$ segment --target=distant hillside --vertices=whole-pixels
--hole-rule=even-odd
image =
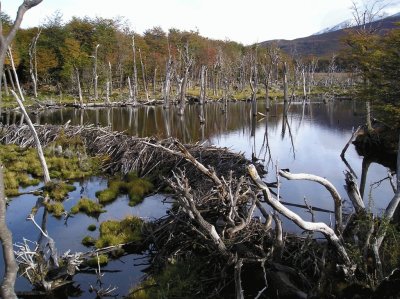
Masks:
[[[337,53],[344,46],[340,40],[345,36],[347,28],[319,34],[317,34],[302,38],[291,40],[272,40],[259,43],[262,46],[267,46],[275,42],[283,51],[289,54],[296,50],[296,53],[303,56],[314,55],[320,57],[325,57],[335,52]],[[395,23],[400,21],[400,13],[397,14],[369,24],[374,27],[379,28],[379,32],[383,33],[394,28],[398,27]]]

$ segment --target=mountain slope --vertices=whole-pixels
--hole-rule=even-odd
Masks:
[[[309,36],[292,40],[271,40],[260,43],[261,46],[268,46],[272,44],[276,44],[285,52],[289,54],[295,51],[298,54],[304,56],[312,55],[320,57],[325,57],[337,52],[344,47],[344,45],[341,40],[345,37],[347,28],[346,29],[342,29]],[[383,33],[395,28],[400,28],[396,23],[400,21],[400,13],[371,23],[368,25],[377,28],[380,33]],[[355,29],[358,27],[349,27]]]

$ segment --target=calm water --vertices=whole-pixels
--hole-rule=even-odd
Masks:
[[[262,160],[268,173],[264,179],[269,182],[276,181],[276,168],[289,168],[292,173],[302,172],[315,174],[326,178],[333,183],[346,201],[344,206],[349,206],[346,193],[343,187],[346,167],[339,156],[342,149],[350,137],[353,129],[363,122],[364,113],[360,105],[347,101],[324,104],[314,103],[309,105],[293,104],[290,108],[287,120],[282,117],[282,105],[274,104],[268,114],[263,107],[263,103],[258,103],[258,111],[264,114],[252,120],[251,116],[250,105],[245,103],[230,103],[226,114],[221,113],[222,104],[206,104],[205,109],[206,124],[200,125],[198,117],[199,109],[198,105],[187,105],[184,117],[177,116],[175,108],[164,110],[160,107],[121,108],[81,110],[67,109],[48,111],[32,116],[33,120],[39,123],[63,124],[71,119],[71,124],[91,124],[105,126],[110,126],[113,130],[124,131],[128,134],[141,137],[148,136],[156,136],[160,138],[175,137],[186,143],[191,142],[203,142],[229,148],[234,151],[244,153],[247,158],[255,157]],[[79,244],[83,236],[92,234],[95,238],[98,231],[91,233],[85,229],[89,224],[115,218],[120,219],[129,214],[153,218],[163,216],[168,206],[161,203],[163,196],[153,196],[134,208],[128,207],[126,198],[121,198],[107,208],[107,213],[101,215],[98,220],[82,215],[78,215],[68,220],[68,224],[64,226],[64,221],[48,216],[48,231],[55,240],[58,248],[61,252],[69,248],[73,251],[83,251],[88,250]],[[305,198],[309,205],[333,211],[333,202],[328,192],[318,184],[302,181],[288,181],[281,179],[280,193],[285,201],[297,204],[303,204]],[[25,218],[36,200],[33,196],[22,196],[13,200],[7,211],[7,220],[14,235],[14,241],[19,242],[24,237],[35,240],[39,234]],[[124,294],[141,278],[143,266],[136,266],[135,258],[131,255],[109,264],[106,269],[111,270],[120,269],[118,273],[106,273],[106,286],[116,284],[120,287],[117,293]],[[393,195],[388,182],[384,181],[378,188],[370,188],[371,184],[387,176],[386,167],[373,163],[368,169],[364,200],[379,214]],[[77,186],[77,191],[70,193],[70,200],[65,204],[67,211],[79,198],[81,193],[92,198],[97,190],[105,188],[106,181],[95,178]],[[358,176],[361,177],[362,157],[358,156],[353,146],[350,146],[346,154],[347,160]],[[86,291],[90,283],[95,284],[96,275],[78,274],[75,279],[81,286]],[[19,114],[2,115],[2,122],[6,123],[19,122]],[[315,213],[316,221],[331,222],[331,213]],[[292,208],[308,221],[312,218],[305,209]],[[30,289],[26,281],[19,279],[18,288],[22,290]],[[299,231],[294,225],[286,221],[283,228],[290,231]],[[86,292],[80,298],[95,298]],[[41,219],[40,212],[35,219]]]

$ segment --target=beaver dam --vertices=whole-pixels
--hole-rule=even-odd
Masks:
[[[111,175],[118,174],[127,177],[124,184],[129,184],[130,173],[137,173],[133,178],[145,177],[159,189],[169,193],[175,201],[165,216],[145,223],[129,218],[112,227],[123,230],[122,225],[129,228],[129,236],[119,244],[113,244],[103,239],[95,240],[96,250],[83,253],[69,253],[61,257],[59,262],[54,261],[51,238],[42,227],[42,234],[47,238],[50,254],[37,258],[43,253],[36,251],[29,267],[24,263],[19,263],[24,275],[35,273],[35,265],[45,262],[47,274],[36,281],[30,277],[40,295],[46,290],[51,291],[74,280],[81,267],[87,271],[92,267],[101,281],[101,257],[114,258],[132,252],[148,251],[149,265],[146,271],[147,279],[130,291],[130,298],[182,297],[239,298],[299,298],[337,296],[385,297],[398,293],[399,230],[391,221],[400,197],[400,180],[394,187],[394,193],[382,218],[375,216],[362,200],[356,178],[349,170],[345,174],[346,188],[353,208],[351,214],[343,209],[344,200],[335,187],[327,180],[312,174],[292,173],[287,169],[278,170],[274,181],[266,183],[261,178],[263,168],[244,157],[226,149],[195,144],[185,145],[174,139],[157,140],[153,138],[139,138],[92,126],[35,126],[43,146],[65,151],[59,144],[61,140],[73,140],[80,139],[82,145],[77,156],[82,160],[84,155],[101,157],[100,169]],[[309,181],[324,188],[327,196],[331,198],[331,223],[308,221],[292,210],[280,196],[279,186],[283,179]],[[28,126],[1,126],[1,141],[5,144],[16,144],[21,147],[32,147],[34,143]],[[116,287],[99,285],[90,288],[99,297],[115,294]],[[287,218],[300,228],[302,234],[294,234],[283,230],[282,218]],[[312,216],[318,210],[305,202],[303,206]],[[27,257],[31,247],[24,246],[19,252],[19,256]],[[97,257],[92,265],[86,261],[93,257]],[[107,229],[102,223],[100,234]]]

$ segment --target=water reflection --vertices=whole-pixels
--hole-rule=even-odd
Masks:
[[[250,159],[263,162],[268,173],[266,180],[276,182],[275,167],[288,168],[293,172],[312,173],[327,178],[338,188],[343,198],[348,198],[343,187],[344,181],[343,171],[348,168],[340,158],[340,152],[352,133],[352,128],[363,123],[362,114],[363,105],[352,101],[335,102],[291,103],[287,115],[283,116],[284,106],[272,100],[270,110],[266,111],[264,101],[258,101],[257,116],[252,116],[252,107],[250,103],[237,102],[229,104],[223,114],[223,103],[207,103],[203,108],[198,105],[186,105],[184,115],[178,116],[178,107],[171,106],[168,110],[158,106],[146,106],[136,107],[80,110],[72,109],[49,110],[34,116],[38,123],[63,124],[70,119],[72,125],[85,124],[108,126],[113,130],[124,131],[128,134],[141,137],[154,136],[161,138],[175,137],[185,143],[200,142],[228,147],[237,152],[242,152]],[[363,192],[374,199],[374,206],[377,211],[385,207],[387,202],[392,196],[391,189],[384,184],[379,191],[371,190],[370,185],[387,176],[385,167],[374,163],[367,164],[367,160],[363,162],[351,145],[346,154],[346,160],[360,179]],[[321,187],[309,182],[283,181],[281,193],[285,200],[302,204],[305,197],[311,205],[332,210],[333,203],[326,191]],[[2,115],[2,122],[10,123],[19,121],[19,115],[13,112]],[[329,222],[329,214],[316,215],[316,220]],[[200,112],[204,117],[204,123],[199,120]],[[300,215],[305,212],[299,209]]]

